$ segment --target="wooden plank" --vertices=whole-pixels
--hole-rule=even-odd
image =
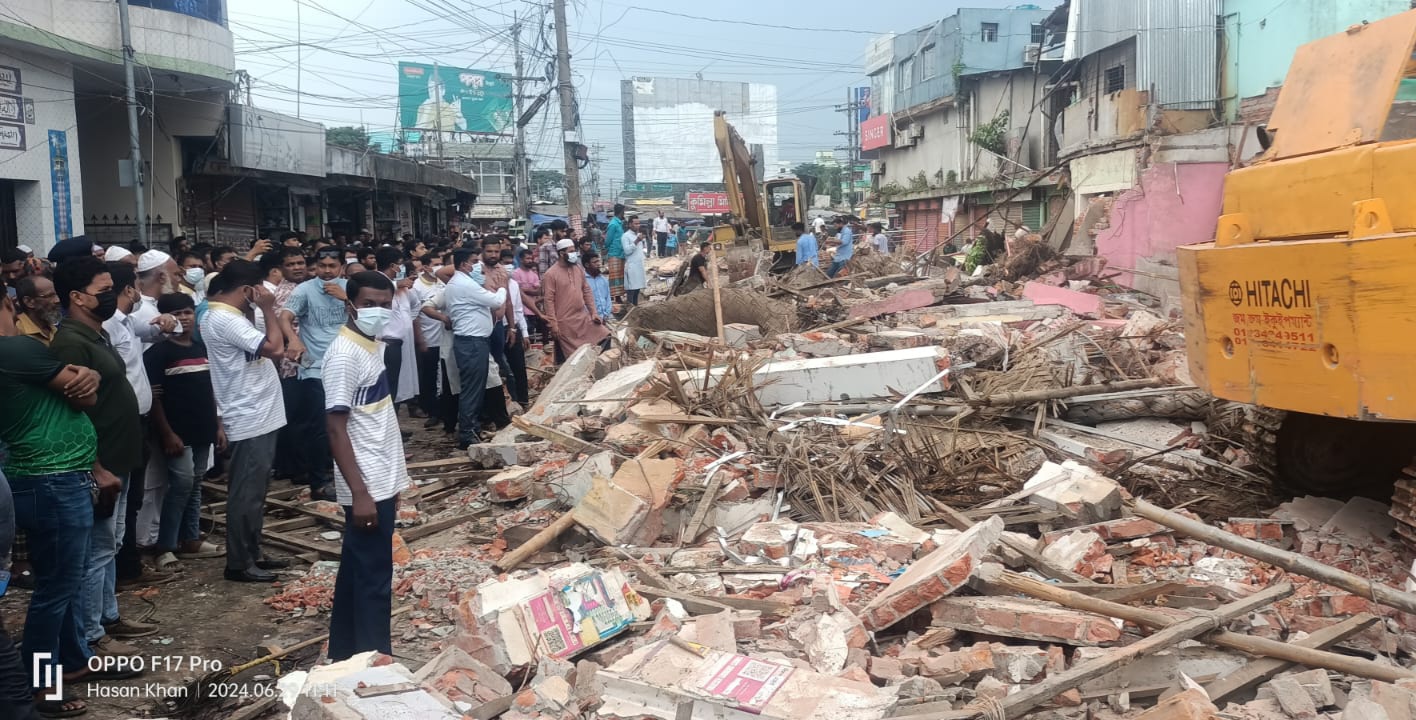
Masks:
[[[636,591],[651,599],[658,598],[674,599],[685,604],[706,601],[712,604],[740,610],[754,610],[766,615],[785,616],[790,613],[791,606],[779,602],[730,596],[706,596],[638,585]]]
[[[474,512],[462,514],[412,527],[400,532],[405,542],[410,543],[447,529],[461,525],[487,513],[492,508],[486,508]]]
[[[727,474],[722,472],[713,472],[711,477],[689,521],[685,526],[679,540],[680,545],[694,543],[701,532],[708,512],[712,507],[723,482],[723,477]]]
[[[262,529],[262,537],[304,550],[318,553],[323,559],[336,560],[340,559],[340,550],[320,543],[316,543],[297,536],[282,532]]]
[[[1025,561],[1030,567],[1047,576],[1055,579],[1079,583],[1088,583],[1092,581],[1069,569],[1053,565],[1042,558],[1040,554],[1024,542],[1005,534],[1001,540],[1003,545]],[[974,525],[973,521],[952,507],[936,500],[933,504],[942,512],[944,521],[957,530],[967,530]]]
[[[317,520],[306,516],[299,517],[275,522],[268,522],[264,524],[264,529],[284,532],[303,529],[315,526],[319,524]]]
[[[440,467],[449,465],[470,464],[470,459],[465,453],[464,455],[435,460],[408,463],[404,466],[411,471],[416,469]]]
[[[1218,704],[1226,697],[1268,679],[1292,666],[1289,661],[1273,658],[1264,658],[1251,661],[1242,667],[1204,686],[1212,701]],[[1379,619],[1374,615],[1363,613],[1349,618],[1340,623],[1318,630],[1299,640],[1291,641],[1294,646],[1317,650],[1322,650],[1367,629]]]
[[[714,425],[739,425],[739,420],[711,416],[680,414],[647,414],[638,416],[639,421],[656,424],[673,423],[689,425],[693,424]]]
[[[574,452],[596,453],[600,448],[598,446],[554,429],[527,420],[521,416],[512,417],[513,424],[523,432],[548,441]]]

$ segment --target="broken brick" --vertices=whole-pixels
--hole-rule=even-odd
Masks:
[[[1000,539],[1003,528],[1003,521],[995,516],[978,523],[914,563],[861,611],[861,618],[867,630],[879,631],[925,607],[930,603],[950,595],[967,581],[986,553]]]

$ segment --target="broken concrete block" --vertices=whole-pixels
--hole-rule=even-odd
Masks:
[[[959,597],[941,599],[930,605],[934,625],[982,634],[1072,645],[1101,645],[1118,642],[1122,633],[1112,621],[1099,615],[1069,609],[1054,604],[1023,598],[999,597]]]
[[[930,539],[930,533],[916,527],[892,511],[887,511],[877,515],[870,520],[871,524],[889,531],[891,535],[916,545],[921,545]]]
[[[810,332],[806,333],[788,333],[779,335],[775,338],[786,348],[809,358],[819,358],[834,357],[852,354],[856,352],[855,346],[850,342],[834,334],[821,332]]]
[[[1389,505],[1367,498],[1358,496],[1350,500],[1321,527],[1322,532],[1341,534],[1354,540],[1386,540],[1395,532],[1396,520],[1390,516],[1391,509]]]
[[[1067,308],[1080,316],[1094,318],[1102,317],[1103,303],[1099,296],[1035,282],[1027,282],[1024,287],[1022,297],[1039,305],[1059,305]]]
[[[1030,496],[1029,501],[1038,506],[1065,513],[1084,523],[1095,523],[1112,519],[1119,515],[1122,503],[1119,484],[1074,461],[1068,460],[1061,464],[1046,462],[1024,485],[1025,489],[1040,488]]]
[[[867,335],[867,346],[873,349],[886,350],[897,350],[922,347],[935,344],[939,339],[935,336],[927,333],[902,330],[887,330]]]
[[[535,468],[521,465],[511,465],[485,481],[488,499],[493,502],[510,502],[523,499],[530,495],[535,480]]]
[[[1192,688],[1171,697],[1138,716],[1135,720],[1214,720],[1219,717],[1218,710],[1209,699],[1203,690]]]
[[[1370,684],[1369,699],[1382,708],[1391,720],[1411,720],[1416,719],[1416,692],[1405,687],[1380,681],[1372,681]]]
[[[581,407],[584,414],[593,415],[597,414],[607,418],[618,418],[655,371],[656,361],[646,360],[620,369],[595,382],[582,397]]]
[[[375,720],[394,717],[414,717],[432,720],[459,720],[462,716],[447,698],[421,687],[413,681],[413,674],[400,664],[379,664],[378,653],[359,654],[342,662],[316,668],[306,675],[304,685],[296,694],[289,717],[293,720]],[[378,688],[387,688],[386,693],[368,692]]]
[[[1341,720],[1394,720],[1382,706],[1367,698],[1356,697],[1349,699],[1341,715]]]
[[[477,706],[513,692],[512,686],[492,668],[473,658],[461,649],[454,646],[446,649],[429,661],[414,674],[413,681],[440,693],[449,700],[455,702],[465,702]]]
[[[913,289],[900,292],[882,300],[858,304],[851,307],[848,312],[848,317],[852,319],[861,318],[870,318],[882,315],[904,312],[932,305],[936,302],[934,291],[926,289]]]
[[[841,610],[836,612],[817,613],[790,628],[789,635],[802,650],[813,669],[824,674],[836,674],[845,668],[850,651],[862,649],[869,639],[860,621],[848,611]]]
[[[536,474],[533,495],[536,499],[555,499],[578,504],[590,490],[596,477],[610,477],[614,474],[613,456],[609,451],[605,451],[577,460],[558,460],[543,462],[536,466]]]
[[[532,466],[536,464],[549,452],[554,449],[549,441],[534,441],[536,442],[477,443],[470,445],[467,450],[468,456],[474,468],[487,469],[496,469],[515,465]]]
[[[1010,684],[1021,684],[1034,682],[1045,675],[1049,659],[1048,651],[1042,648],[1033,646],[1011,646],[1001,645],[993,649],[995,678]]]
[[[903,665],[899,659],[890,657],[871,656],[868,662],[868,673],[874,679],[887,685],[896,683],[905,679]]]
[[[1043,544],[1048,545],[1075,531],[1091,531],[1107,542],[1116,542],[1167,534],[1171,532],[1169,528],[1144,518],[1136,517],[1125,517],[1098,523],[1084,525],[1069,529],[1052,531],[1043,535]]]
[[[761,339],[763,334],[757,325],[742,323],[728,323],[723,326],[724,334],[724,340],[729,347],[744,348],[753,342]]]
[[[1091,577],[1095,572],[1095,562],[1107,554],[1106,545],[1096,533],[1090,531],[1078,530],[1062,536],[1042,550],[1041,557],[1050,564],[1071,570],[1086,577]]]
[[[852,720],[877,720],[884,718],[897,701],[895,688],[878,688],[870,683],[826,675],[777,661],[708,650],[701,656],[671,643],[643,646],[602,671],[604,704],[599,709],[600,716],[670,720],[745,720],[756,717],[766,720],[799,720],[803,718],[848,718]]]
[[[650,510],[650,502],[636,493],[618,484],[608,477],[596,476],[592,482],[590,490],[576,506],[575,521],[597,539],[611,546],[629,543],[630,538],[635,537],[648,517]]]
[[[978,682],[975,688],[975,694],[981,698],[986,698],[999,701],[1003,700],[1009,694],[1009,688],[1008,684],[990,675],[983,678]]]
[[[968,530],[915,562],[870,602],[861,612],[861,620],[869,631],[879,631],[935,601],[951,594],[967,581],[986,553],[1000,538],[1004,524],[997,516],[976,524]]]
[[[739,541],[739,550],[746,555],[757,555],[773,560],[780,560],[791,554],[799,527],[797,523],[783,519],[774,521],[757,523],[744,532]]]
[[[1318,710],[1336,705],[1336,699],[1330,679],[1326,670],[1320,669],[1306,671],[1285,676],[1299,684],[1310,696]]]
[[[458,606],[456,646],[503,675],[515,668],[533,665],[542,657],[563,659],[587,649],[625,631],[632,622],[649,618],[649,603],[635,593],[626,593],[629,581],[619,569],[598,570],[579,562],[547,571],[513,575],[503,580],[494,578],[477,586],[473,592],[465,593]]]
[[[1290,677],[1277,677],[1269,683],[1269,687],[1283,711],[1295,720],[1315,720],[1318,716],[1318,709],[1309,693],[1297,681]]]
[[[1295,529],[1300,531],[1315,530],[1323,527],[1335,515],[1345,507],[1345,503],[1337,499],[1314,496],[1306,496],[1293,499],[1280,505],[1271,515],[1275,519],[1293,521]]]
[[[537,397],[536,402],[522,415],[526,420],[540,424],[547,424],[550,419],[558,416],[575,414],[575,401],[580,400],[590,388],[593,381],[599,349],[592,343],[579,348],[567,359]],[[494,435],[493,442],[499,444],[514,443],[523,432],[513,425],[502,429]],[[535,464],[532,462],[509,462],[503,464]]]

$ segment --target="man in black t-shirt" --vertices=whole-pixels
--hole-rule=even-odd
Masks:
[[[162,296],[158,301],[158,311],[172,315],[180,322],[182,333],[154,346],[145,353],[144,360],[155,398],[151,414],[154,435],[167,460],[167,490],[162,502],[157,546],[162,554],[158,559],[159,566],[182,559],[218,557],[224,553],[215,545],[203,541],[200,532],[201,493],[198,478],[205,470],[214,445],[219,448],[226,444],[218,418],[205,345],[192,335],[196,325],[192,297],[179,292]]]

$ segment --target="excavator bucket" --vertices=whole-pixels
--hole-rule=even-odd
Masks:
[[[1383,137],[1402,81],[1416,73],[1412,47],[1416,47],[1416,9],[1368,24],[1355,25],[1347,31],[1308,43],[1297,50],[1267,128],[1274,138],[1268,158],[1279,159],[1308,155],[1342,147],[1399,138]]]

